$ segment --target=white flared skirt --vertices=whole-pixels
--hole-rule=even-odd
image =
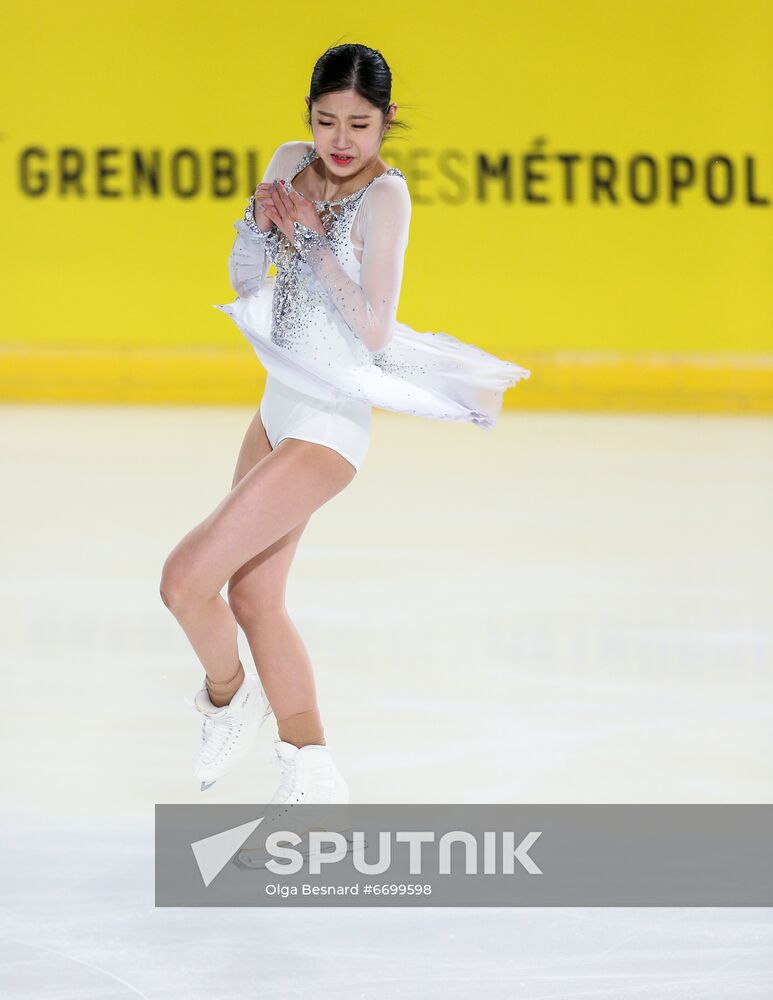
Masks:
[[[349,399],[387,409],[433,419],[468,421],[488,430],[492,429],[501,410],[504,390],[531,375],[529,370],[444,333],[417,331],[398,320],[390,344],[372,362],[329,365],[274,343],[270,338],[274,277],[267,277],[257,294],[214,307],[228,314],[251,344],[267,372],[297,391],[319,399],[333,401]]]

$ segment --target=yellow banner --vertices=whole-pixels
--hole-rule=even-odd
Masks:
[[[275,147],[288,139],[308,139],[304,101],[314,60],[330,45],[354,40],[380,48],[392,68],[397,116],[411,127],[383,145],[382,158],[405,172],[414,205],[398,318],[419,330],[444,331],[532,369],[532,378],[505,394],[506,407],[773,412],[773,110],[773,5],[767,0],[625,3],[596,0],[489,3],[482,8],[396,3],[323,18],[318,4],[304,0],[283,8],[137,0],[128,6],[110,3],[5,3],[3,20],[0,179],[3,195],[0,399],[257,402],[264,372],[236,328],[211,305],[234,299],[225,267],[237,219]]]

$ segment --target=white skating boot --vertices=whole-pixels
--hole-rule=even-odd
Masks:
[[[205,683],[192,702],[186,698],[186,703],[203,717],[199,747],[194,766],[194,774],[201,783],[201,792],[209,788],[247,754],[260,728],[272,712],[263,692],[256,675],[246,673],[243,683],[226,706],[219,707],[213,706]]]
[[[274,743],[274,754],[280,766],[281,781],[269,803],[273,807],[261,824],[258,832],[264,840],[273,830],[294,829],[293,806],[303,804],[349,804],[350,798],[348,786],[335,764],[328,747],[323,745],[309,745],[299,748],[292,744],[276,739]],[[256,849],[242,848],[232,861],[239,868],[262,868],[271,856],[262,848]],[[346,835],[351,833],[348,829],[339,831]]]
[[[343,777],[336,767],[329,749],[326,745],[309,745],[299,748],[293,744],[276,739],[273,747],[281,770],[281,782],[270,801],[271,804],[320,804],[349,802],[349,789]]]

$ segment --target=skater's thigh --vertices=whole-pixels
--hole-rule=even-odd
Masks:
[[[355,475],[354,466],[331,448],[301,440],[287,438],[250,469],[208,517],[185,536],[168,558],[164,571],[168,584],[173,576],[178,588],[193,597],[214,597],[244,563],[263,552],[306,521],[314,511],[346,487]]]
[[[245,562],[230,578],[228,584],[228,600],[237,618],[243,618],[284,604],[287,578],[301,536],[308,522],[309,517],[262,552]],[[241,447],[234,474],[232,488],[262,459],[272,450],[258,409],[248,428]]]
[[[268,455],[272,450],[258,408],[245,433],[240,449],[232,481],[232,489],[249,472],[251,468]]]

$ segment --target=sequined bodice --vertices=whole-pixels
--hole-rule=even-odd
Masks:
[[[324,286],[317,280],[309,266],[300,259],[291,241],[274,226],[266,241],[266,254],[278,271],[273,291],[271,339],[274,343],[303,354],[319,362],[352,364],[352,357],[365,363],[375,358],[347,326]],[[314,202],[334,254],[348,276],[359,284],[360,264],[355,255],[351,234],[354,218],[366,192],[379,177],[389,175],[405,176],[398,168],[390,167],[361,188],[340,199]],[[312,146],[284,177],[287,185],[309,164],[319,156]]]

